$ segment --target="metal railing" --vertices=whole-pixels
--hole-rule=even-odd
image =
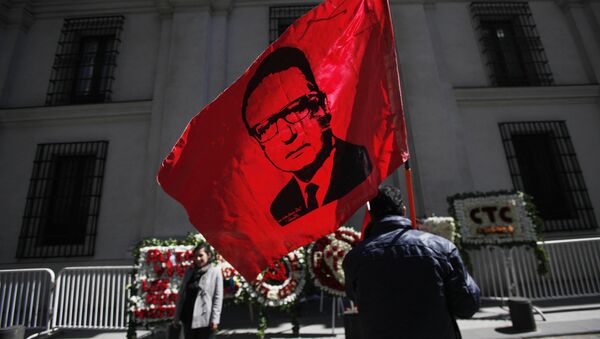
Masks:
[[[50,269],[32,269],[0,270],[0,328],[22,325],[29,328],[42,328],[49,332],[59,329],[95,329],[122,330],[127,328],[128,321],[127,304],[129,297],[128,285],[132,283],[132,266],[103,266],[99,267],[74,267],[62,269],[56,278]],[[503,299],[511,297],[526,297],[533,300],[556,299],[600,295],[600,238],[580,239],[549,241],[540,243],[548,252],[550,259],[550,273],[544,277],[537,274],[537,265],[533,251],[529,247],[501,248],[489,247],[470,252],[474,277],[482,291],[482,298]]]
[[[129,291],[126,287],[132,282],[131,275],[133,267],[129,266],[105,266],[101,267],[72,267],[63,269],[58,275],[56,292],[54,302],[54,312],[52,320],[52,328],[83,329],[126,329],[128,321],[127,304],[129,297]]]
[[[563,299],[577,297],[596,296],[600,295],[600,238],[587,238],[583,239],[575,239],[540,242],[549,255],[549,273],[541,277],[537,272],[537,263],[532,249],[528,247],[518,247],[508,248],[488,247],[478,250],[469,252],[473,266],[473,275],[482,290],[482,297],[493,299],[502,299],[512,297],[524,297],[534,300]]]
[[[0,270],[0,328],[4,328],[14,326],[24,326],[30,328],[48,328],[51,311],[51,303],[55,280],[55,275],[52,270],[43,268],[25,269]]]

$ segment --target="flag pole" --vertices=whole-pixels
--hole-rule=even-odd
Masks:
[[[406,183],[408,194],[409,207],[411,223],[413,229],[416,229],[416,214],[414,201],[414,197],[412,181],[412,173],[410,165],[408,158],[405,163],[405,173]]]

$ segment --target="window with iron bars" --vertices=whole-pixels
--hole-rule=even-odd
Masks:
[[[549,86],[554,84],[553,77],[528,4],[524,2],[472,2],[470,7],[475,27],[478,34],[479,44],[486,63],[490,79],[493,86]]]
[[[597,229],[597,223],[579,164],[564,121],[537,121],[533,122],[512,122],[499,124],[501,134],[512,180],[515,189],[523,191],[533,197],[534,202],[543,221],[545,232],[554,232]]]
[[[33,167],[17,251],[17,258],[92,256],[94,252],[95,241],[105,163],[108,145],[108,141],[83,142],[50,144],[38,145]]]
[[[52,70],[46,101],[46,105],[62,105],[106,102],[110,101],[112,92],[111,87],[114,77],[114,72],[120,44],[120,36],[124,20],[124,16],[106,16],[89,18],[66,19],[62,29]]]
[[[295,5],[293,6],[274,6],[270,7],[270,11],[269,16],[270,20],[269,31],[270,43],[274,42],[280,35],[284,33],[286,29],[300,17],[305,14],[317,5]]]

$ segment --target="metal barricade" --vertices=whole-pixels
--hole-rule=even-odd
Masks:
[[[130,295],[127,287],[132,281],[131,274],[133,266],[101,266],[99,267],[71,267],[63,269],[58,275],[54,303],[54,312],[52,320],[52,327],[66,329],[104,329],[119,330],[126,329],[128,324],[127,303]]]
[[[48,328],[49,321],[51,314],[51,303],[55,279],[53,270],[42,268],[24,269],[0,270],[0,328],[4,328],[14,326],[24,326],[28,328]]]
[[[502,299],[512,297],[524,297],[534,300],[562,299],[577,297],[596,296],[600,295],[600,238],[586,238],[540,242],[549,255],[550,272],[544,276],[540,276],[537,272],[537,263],[532,249],[524,246],[510,248],[488,247],[475,251],[469,251],[473,266],[473,274],[482,291],[482,297],[493,299]]]

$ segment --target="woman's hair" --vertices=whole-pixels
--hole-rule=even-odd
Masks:
[[[206,253],[211,259],[213,258],[213,254],[212,251],[211,246],[205,243],[203,243],[198,245],[193,249],[192,253],[194,256],[198,253],[197,252],[203,249]]]

